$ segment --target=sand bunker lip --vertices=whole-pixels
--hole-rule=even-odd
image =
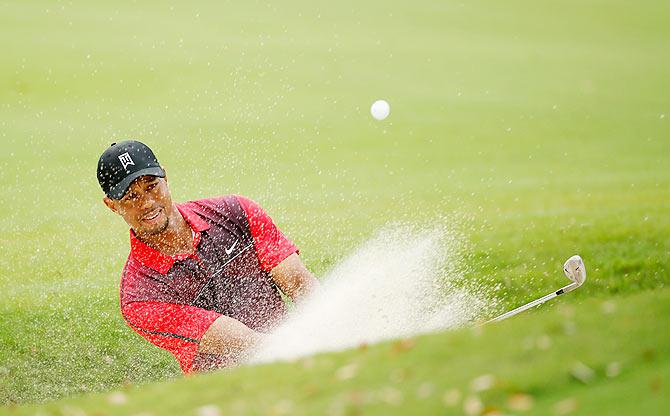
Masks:
[[[256,363],[295,359],[320,352],[335,351],[386,340],[457,327],[479,317],[488,303],[484,295],[468,289],[468,285],[455,285],[456,280],[462,280],[462,240],[446,228],[418,229],[407,225],[385,228],[333,268],[322,281],[322,287],[297,307],[283,323],[277,327],[257,349],[251,353],[247,363]]]

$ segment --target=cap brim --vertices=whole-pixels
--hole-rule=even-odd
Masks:
[[[134,180],[142,176],[148,176],[165,177],[165,171],[160,167],[150,167],[138,171],[131,174],[126,177],[118,184],[111,189],[108,195],[111,198],[117,200],[121,199],[123,197]]]

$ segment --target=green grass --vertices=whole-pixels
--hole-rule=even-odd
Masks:
[[[476,398],[485,410],[518,413],[508,402],[512,396],[522,394],[530,397],[532,414],[553,414],[564,401],[574,403],[576,414],[661,414],[670,403],[670,389],[667,382],[670,371],[670,335],[656,319],[670,313],[670,291],[664,290],[621,297],[615,301],[592,298],[574,306],[566,303],[498,324],[392,342],[337,354],[326,354],[293,362],[242,368],[138,388],[126,387],[113,392],[60,401],[44,406],[6,409],[6,414],[33,415],[38,409],[44,414],[75,414],[78,408],[90,414],[118,415],[143,413],[192,415],[205,406],[216,406],[222,414],[289,414],[302,415],[325,414],[461,414],[466,399]],[[453,402],[444,399],[455,389],[459,394]],[[586,366],[592,375],[581,376],[578,368]],[[489,377],[489,384],[474,381],[482,377]]]
[[[667,349],[662,329],[670,279],[670,5],[661,1],[164,3],[163,2],[5,2],[0,4],[0,403],[11,406],[179,377],[179,369],[170,356],[143,341],[124,325],[118,311],[118,278],[128,250],[126,225],[103,205],[94,174],[98,155],[110,142],[134,136],[152,146],[166,168],[177,201],[237,192],[259,201],[299,246],[305,263],[319,276],[386,223],[452,221],[468,239],[466,277],[489,287],[500,284],[501,311],[546,293],[562,283],[561,262],[574,253],[582,254],[589,270],[588,284],[559,303],[587,309],[609,297],[629,316],[640,315],[638,338],[627,336],[626,327],[604,327],[613,321],[596,313],[580,323],[595,335],[585,338],[579,352],[605,347],[619,350],[626,363],[620,377],[583,386],[561,377],[553,358],[579,359],[597,369],[606,362],[553,347],[550,354],[538,354],[536,365],[510,375],[523,351],[509,340],[526,330],[547,330],[560,316],[554,310],[487,330],[481,341],[465,332],[420,338],[415,350],[397,359],[427,371],[440,367],[444,373],[427,380],[462,387],[475,375],[491,372],[537,397],[534,411],[548,409],[561,397],[575,395],[581,411],[606,414],[630,390],[630,404],[658,409],[660,401],[642,400],[655,374],[668,374]],[[128,405],[140,408],[161,388],[192,410],[200,400],[235,397],[262,413],[283,396],[261,395],[258,403],[251,402],[257,390],[222,392],[203,388],[210,381],[228,391],[233,384],[261,390],[288,370],[296,384],[282,378],[282,389],[300,391],[302,380],[321,377],[351,359],[368,360],[379,370],[295,401],[292,414],[324,408],[351,389],[383,389],[394,366],[382,358],[390,346],[324,357],[309,371],[285,364],[146,386],[146,396],[134,389]],[[367,109],[379,97],[391,102],[391,118],[377,123]],[[402,404],[432,414],[440,400],[408,400]],[[642,346],[657,352],[657,362],[638,359]],[[408,398],[416,384],[395,386]],[[492,344],[508,345],[496,360]]]

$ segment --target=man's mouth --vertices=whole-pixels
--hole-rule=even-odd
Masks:
[[[149,222],[157,219],[160,214],[161,210],[162,209],[158,208],[151,211],[144,216],[142,218],[143,221],[149,221]]]

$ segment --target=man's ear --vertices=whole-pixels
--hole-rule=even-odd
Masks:
[[[164,178],[163,178],[166,182],[167,184],[168,180],[167,171],[165,167],[162,167],[164,172]]]
[[[116,209],[115,203],[113,200],[108,197],[105,196],[103,199],[104,204],[112,211],[117,214],[119,213],[117,207]]]

